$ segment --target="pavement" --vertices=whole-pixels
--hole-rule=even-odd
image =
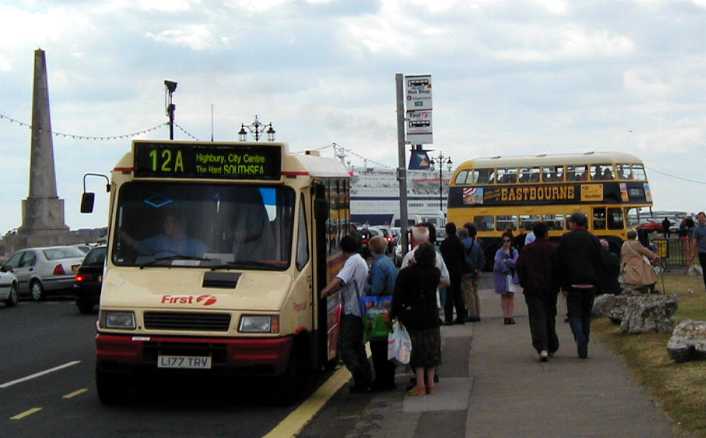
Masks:
[[[460,326],[441,327],[443,338],[441,380],[432,396],[409,397],[402,391],[410,376],[406,369],[398,368],[398,390],[368,395],[350,395],[344,386],[300,434],[299,438],[341,437],[460,437],[672,437],[672,422],[634,380],[622,360],[595,339],[591,341],[588,360],[578,359],[568,324],[563,323],[564,306],[562,299],[557,325],[561,346],[555,357],[548,363],[540,363],[531,346],[526,308],[522,297],[516,297],[516,326],[503,326],[498,298],[490,287],[490,278],[484,278],[481,285],[482,322]]]

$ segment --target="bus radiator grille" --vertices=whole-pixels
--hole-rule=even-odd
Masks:
[[[231,319],[231,315],[222,313],[197,313],[175,312],[144,312],[144,324],[146,329],[167,330],[202,331],[223,332],[228,331]]]

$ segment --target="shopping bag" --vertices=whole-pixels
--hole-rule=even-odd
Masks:
[[[398,322],[394,322],[392,331],[388,336],[388,359],[399,365],[405,365],[409,364],[411,356],[412,346],[411,339],[405,327]]]
[[[522,293],[523,289],[520,285],[515,283],[513,274],[507,274],[506,277],[507,288],[508,292],[517,293]]]
[[[364,310],[363,319],[366,339],[387,339],[388,335],[392,329],[390,314],[392,296],[364,296],[359,298],[361,306]]]

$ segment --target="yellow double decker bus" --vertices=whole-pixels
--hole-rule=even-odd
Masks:
[[[550,227],[549,236],[557,238],[567,230],[566,217],[575,212],[583,212],[589,219],[589,230],[599,237],[605,237],[614,249],[625,239],[628,228],[628,215],[632,209],[652,208],[652,198],[643,162],[634,155],[615,152],[590,152],[581,154],[573,154],[478,158],[464,162],[455,171],[451,178],[448,201],[448,220],[459,225],[470,223],[474,224],[488,254],[492,256],[505,230],[531,229],[534,223],[542,221]]]

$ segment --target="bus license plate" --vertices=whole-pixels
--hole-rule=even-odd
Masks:
[[[188,356],[166,355],[158,355],[158,368],[194,369],[211,369],[211,357],[207,356]]]

